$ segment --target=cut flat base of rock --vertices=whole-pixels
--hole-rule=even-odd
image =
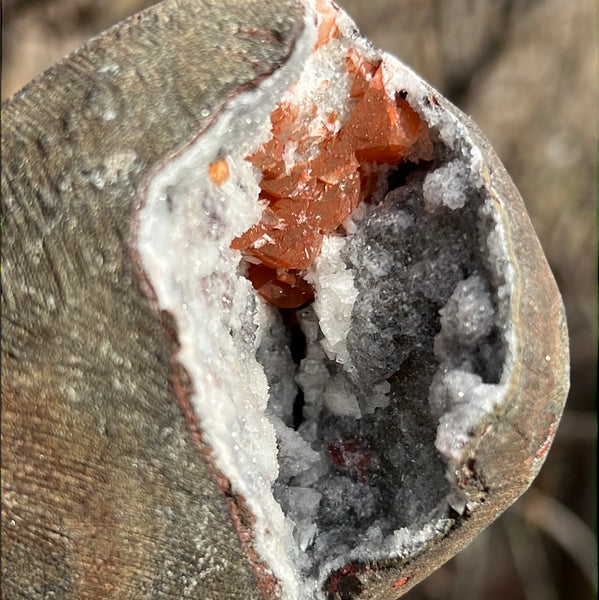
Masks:
[[[169,335],[176,337],[171,360],[184,384],[176,388],[177,399],[232,510],[232,519],[264,597],[303,600],[315,598],[397,598],[452,556],[527,489],[545,459],[561,415],[568,385],[567,335],[561,299],[517,191],[482,134],[473,123],[397,59],[372,47],[335,3],[305,0],[302,31],[286,61],[255,82],[229,93],[194,140],[163,155],[145,182],[132,228],[135,241],[130,255],[143,272],[140,280],[158,315],[169,315]],[[178,3],[158,10],[183,10]],[[101,73],[119,73],[108,64]]]
[[[193,381],[192,405],[215,463],[253,515],[252,545],[283,598],[393,597],[406,590],[455,552],[524,490],[541,465],[561,412],[566,368],[565,330],[560,300],[515,190],[487,145],[468,120],[394,58],[372,48],[337,7],[324,1],[308,6],[304,38],[287,68],[298,77],[274,74],[266,84],[232,99],[206,132],[154,176],[139,216],[138,246],[143,266],[163,308],[174,314],[181,337],[180,360]],[[552,397],[539,394],[538,381],[557,369]],[[291,343],[305,347],[292,359]],[[227,177],[214,178],[217,164]]]

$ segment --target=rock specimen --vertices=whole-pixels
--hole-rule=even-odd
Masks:
[[[11,597],[95,597],[336,598],[394,598],[417,583],[470,540],[528,487],[551,445],[567,389],[567,340],[561,300],[516,190],[482,135],[468,119],[393,57],[372,48],[345,14],[326,0],[295,2],[198,2],[168,1],[102,35],[26,88],[4,106],[2,318],[3,432],[3,584]]]

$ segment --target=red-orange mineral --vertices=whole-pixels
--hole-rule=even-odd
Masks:
[[[266,205],[260,222],[232,242],[231,247],[240,250],[249,264],[248,276],[257,290],[266,300],[279,307],[291,308],[300,306],[312,298],[311,287],[301,278],[301,273],[311,265],[319,254],[324,236],[336,231],[352,213],[360,202],[372,193],[378,179],[377,165],[401,163],[410,154],[410,160],[429,159],[431,147],[428,131],[408,102],[399,96],[391,97],[385,91],[383,65],[369,63],[353,48],[347,55],[347,70],[354,78],[350,95],[357,100],[345,125],[336,134],[323,132],[316,157],[296,164],[288,170],[284,159],[286,147],[291,144],[301,150],[314,141],[305,134],[305,116],[300,118],[300,106],[288,101],[280,104],[271,115],[273,137],[248,159],[263,172],[260,197]],[[335,35],[335,30],[329,21],[323,28],[323,38]],[[328,119],[332,123],[338,118],[333,112]]]

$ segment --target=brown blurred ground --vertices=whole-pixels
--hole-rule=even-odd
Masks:
[[[596,574],[594,531],[596,524],[595,470],[596,466],[595,376],[597,317],[596,311],[597,87],[598,62],[597,41],[598,8],[595,0],[346,0],[342,2],[364,33],[378,46],[395,53],[475,119],[490,139],[520,189],[564,297],[571,336],[572,385],[566,413],[545,467],[531,492],[465,551],[406,596],[410,600],[587,600],[596,596],[579,563]],[[3,4],[3,41],[2,100],[95,33],[154,2],[149,0],[6,0]]]

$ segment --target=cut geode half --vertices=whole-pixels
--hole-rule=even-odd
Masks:
[[[526,331],[529,311],[551,323],[549,335],[565,339],[563,313],[556,295],[548,315],[535,298],[536,286],[522,288],[522,281],[542,258],[518,197],[492,152],[469,121],[395,58],[372,48],[357,32],[349,18],[330,3],[307,4],[305,31],[289,63],[253,90],[232,97],[207,129],[197,139],[153,175],[139,217],[137,245],[142,265],[162,308],[175,316],[181,347],[178,358],[193,382],[191,403],[214,462],[254,519],[251,535],[257,558],[276,580],[281,598],[354,597],[370,582],[369,597],[410,588],[435,564],[439,564],[521,493],[539,467],[556,427],[563,389],[557,388],[553,402],[534,397],[534,381],[555,357]],[[520,411],[539,412],[534,430],[518,423]],[[290,348],[292,338],[305,346],[294,362]],[[384,564],[396,580],[392,587],[378,569]],[[511,457],[518,462],[518,474],[504,462]],[[521,430],[513,449],[508,433]],[[555,294],[548,270],[542,261],[548,287]],[[440,548],[432,560],[426,549]]]
[[[568,385],[567,335],[561,299],[516,189],[476,126],[403,64],[361,39],[349,17],[327,0],[264,2],[260,0],[168,0],[106,32],[28,86],[3,107],[2,420],[3,444],[2,576],[9,595],[44,593],[73,598],[121,597],[310,598],[396,598],[462,548],[526,489],[545,460],[559,421]]]

